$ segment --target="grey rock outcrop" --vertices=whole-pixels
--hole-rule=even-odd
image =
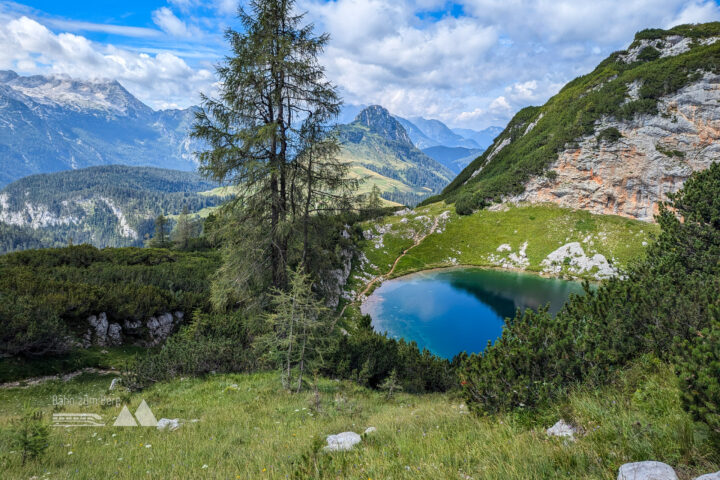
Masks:
[[[338,306],[340,297],[351,271],[353,254],[351,250],[345,249],[340,252],[341,265],[340,268],[329,271],[326,278],[320,282],[320,288],[325,292],[326,306],[333,308]]]
[[[92,327],[91,338],[94,334],[94,341],[97,345],[101,346],[105,346],[107,342],[108,327],[109,326],[106,313],[102,312],[97,316],[93,315],[88,318],[88,324]]]
[[[130,319],[115,323],[109,323],[106,312],[89,316],[87,320],[89,328],[83,335],[81,345],[86,348],[93,345],[102,346],[116,346],[124,344],[134,344],[152,346],[158,345],[167,339],[184,318],[184,313],[180,311],[172,313],[167,312],[155,317],[150,317],[146,321]]]
[[[551,178],[543,176],[534,178],[527,182],[525,193],[506,199],[514,203],[525,202],[537,203],[552,202],[565,207],[588,210],[595,213],[613,214],[652,222],[660,201],[667,200],[667,194],[679,190],[685,181],[693,172],[707,169],[714,161],[720,161],[720,75],[706,73],[699,80],[660,100],[658,104],[658,115],[637,115],[631,120],[619,120],[609,117],[604,118],[596,124],[595,133],[582,139],[577,147],[566,148],[549,168],[557,174]],[[616,128],[623,136],[614,142],[602,141],[597,137],[603,130]],[[629,85],[629,94],[632,90],[638,85]]]
[[[150,345],[156,345],[160,343],[168,337],[172,331],[174,326],[174,318],[172,314],[168,313],[164,313],[156,317],[150,317],[146,325],[148,329],[150,337]]]
[[[107,336],[107,344],[113,346],[122,345],[122,327],[117,323],[112,323],[108,325]]]
[[[672,467],[664,463],[653,461],[644,461],[642,462],[629,463],[621,466],[618,473],[617,480],[679,480]]]
[[[323,448],[324,451],[344,451],[351,450],[353,446],[361,442],[362,439],[360,435],[354,432],[343,432],[335,435],[329,435],[326,440],[328,445]]]

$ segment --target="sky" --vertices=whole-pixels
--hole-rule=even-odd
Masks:
[[[675,25],[720,20],[718,0],[297,0],[297,7],[320,33],[330,33],[330,41],[321,57],[328,76],[339,88],[346,104],[382,104],[394,114],[438,119],[453,127],[481,129],[491,125],[504,126],[516,111],[528,105],[541,105],[571,79],[589,72],[612,52],[629,46],[636,31],[646,28],[668,28]],[[223,32],[228,28],[240,29],[236,16],[239,0],[31,0],[18,3],[0,0],[0,69],[11,69],[23,74],[62,74],[81,79],[108,78],[118,80],[134,95],[155,109],[184,108],[198,103],[200,92],[212,95],[218,87],[214,69],[228,52]]]

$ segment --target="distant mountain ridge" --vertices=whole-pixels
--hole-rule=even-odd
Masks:
[[[399,121],[381,106],[375,105],[366,108],[360,112],[353,123],[338,126],[339,138],[342,146],[339,158],[352,164],[352,174],[367,181],[362,187],[366,190],[377,184],[384,198],[394,202],[413,205],[429,195],[440,192],[455,175],[451,170],[422,152],[413,144],[408,133]]]
[[[193,109],[155,111],[138,100],[116,81],[108,80],[79,81],[63,76],[21,76],[12,71],[0,71],[0,187],[27,175],[82,168],[97,165],[121,164],[141,166],[154,166],[184,170],[193,170],[197,167],[193,155],[196,145],[187,135],[194,118]]]
[[[485,150],[480,148],[471,149],[463,147],[449,147],[438,145],[421,150],[427,155],[436,160],[457,175]]]
[[[465,128],[458,128],[452,129],[439,120],[416,117],[405,118],[397,115],[392,116],[404,127],[414,145],[421,150],[434,146],[459,147],[474,149],[486,149],[502,131],[504,127],[492,126],[479,131]],[[337,123],[344,124],[352,123],[359,113],[369,106],[366,105],[347,104],[342,107]]]

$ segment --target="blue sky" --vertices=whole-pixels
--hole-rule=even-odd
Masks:
[[[319,30],[330,32],[331,41],[322,59],[329,77],[338,84],[347,103],[364,104],[380,103],[399,115],[437,118],[452,126],[476,128],[504,124],[518,109],[531,104],[541,104],[569,80],[588,72],[611,52],[628,46],[637,30],[653,27],[666,28],[677,24],[720,20],[720,8],[715,0],[348,0],[298,0],[298,7]],[[0,69],[13,69],[23,74],[61,74],[79,78],[111,78],[119,80],[127,89],[154,108],[183,108],[197,103],[200,91],[211,94],[217,86],[213,67],[227,53],[222,33],[227,27],[236,27],[236,0],[145,0],[105,1],[40,0],[17,2],[0,2]]]

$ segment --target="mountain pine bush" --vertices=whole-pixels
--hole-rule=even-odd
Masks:
[[[569,388],[578,383],[601,384],[611,380],[615,373],[642,355],[650,354],[675,364],[685,384],[685,407],[698,418],[706,422],[716,431],[720,431],[720,323],[720,164],[715,163],[708,170],[694,174],[681,191],[671,196],[668,205],[662,205],[657,219],[662,230],[656,242],[649,248],[646,258],[632,267],[625,278],[608,280],[594,292],[586,285],[586,296],[574,296],[554,318],[546,310],[518,312],[515,318],[507,321],[502,337],[482,353],[463,360],[462,374],[467,403],[475,412],[483,414],[541,406],[562,395]]]

